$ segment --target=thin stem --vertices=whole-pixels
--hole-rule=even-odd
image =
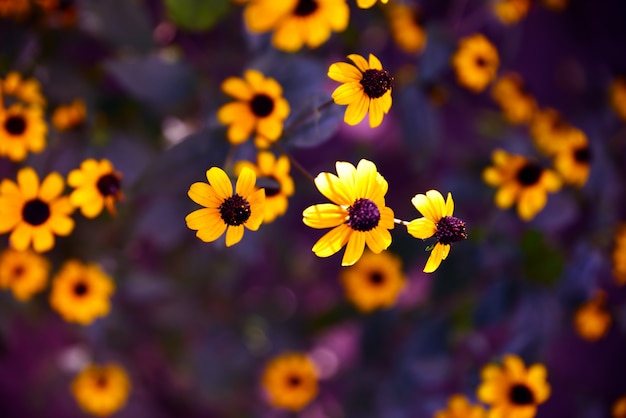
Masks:
[[[286,150],[277,142],[276,141],[273,145],[279,153],[286,155],[289,159],[292,165],[306,177],[314,183],[314,178],[296,159]]]
[[[394,223],[406,226],[408,226],[409,222],[407,221],[402,220],[394,218]]]
[[[331,99],[306,113],[302,115],[294,121],[284,130],[283,137],[290,133],[302,123],[311,117],[320,112],[335,102]]]

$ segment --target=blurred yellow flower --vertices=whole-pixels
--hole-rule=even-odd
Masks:
[[[70,195],[70,199],[73,205],[80,208],[82,214],[88,218],[93,218],[100,214],[105,206],[112,215],[116,214],[115,203],[123,198],[123,194],[121,190],[121,173],[117,172],[110,161],[105,159],[98,161],[91,159],[87,159],[81,163],[80,168],[72,170],[68,175],[68,185],[75,188]]]
[[[19,72],[11,71],[13,72],[8,73],[4,79],[0,81],[0,94],[13,97],[23,104],[41,107],[45,106],[46,101],[41,91],[41,86],[38,80],[31,78],[23,78]],[[18,4],[24,1],[22,0],[7,0],[14,4]]]
[[[460,39],[458,48],[452,57],[452,65],[455,71],[457,80],[459,84],[477,93],[483,91],[496,77],[499,64],[499,55],[497,50],[489,40],[483,34],[473,34],[473,35]]]
[[[559,12],[563,11],[567,8],[569,4],[569,0],[541,0],[541,3],[547,8],[551,10]]]
[[[523,83],[520,74],[510,72],[497,79],[491,90],[492,97],[502,110],[505,117],[510,123],[519,124],[530,123],[537,109],[537,104],[535,98],[523,90]]]
[[[614,246],[612,254],[613,270],[613,275],[616,281],[620,286],[626,284],[626,222],[617,227],[614,239]]]
[[[118,363],[107,363],[109,364],[99,365],[92,364],[84,368],[74,379],[71,384],[71,390],[78,404],[82,410],[89,414],[102,417],[111,415],[123,408],[125,405],[131,389],[131,383],[127,373]]]
[[[469,400],[464,395],[456,394],[449,397],[447,408],[436,412],[433,418],[485,418],[487,415],[485,408],[481,405],[478,404],[474,405],[470,404]]]
[[[35,294],[43,290],[47,284],[50,267],[49,261],[44,257],[38,254],[28,250],[24,251],[17,251],[13,249],[5,249],[0,256],[0,288],[5,289],[11,289],[15,298],[21,301],[27,301]]]
[[[358,8],[367,9],[372,7],[376,4],[377,0],[356,0]],[[390,0],[380,0],[382,4],[386,4]]]
[[[15,103],[5,110],[0,108],[0,157],[7,157],[14,161],[19,162],[24,160],[27,156],[29,152],[38,153],[44,150],[46,143],[47,126],[44,117],[42,109],[35,106],[29,107]]]
[[[574,316],[574,321],[575,329],[578,335],[583,338],[590,341],[595,341],[603,337],[608,331],[612,321],[610,313],[606,309],[606,293],[601,290],[597,290],[591,299],[578,308]]]
[[[509,25],[517,23],[526,16],[531,4],[531,0],[497,0],[492,5],[493,11],[496,17],[503,23]]]
[[[626,121],[626,78],[622,77],[616,77],[612,82],[609,89],[609,100],[611,105],[613,109],[622,120]]]
[[[87,114],[87,110],[84,101],[81,99],[76,99],[69,104],[57,107],[52,114],[51,119],[53,126],[59,131],[66,131],[76,127],[83,123],[85,121]]]
[[[415,53],[423,51],[426,45],[427,40],[427,36],[426,32],[418,20],[417,10],[413,7],[398,3],[389,5],[388,12],[388,16],[390,24],[390,29],[392,37],[398,46],[407,53]]]
[[[586,136],[584,132],[565,121],[561,115],[556,109],[549,108],[539,110],[535,113],[530,126],[530,130],[534,143],[538,150],[545,155],[552,156],[562,150],[567,148],[571,143],[581,143],[581,141],[586,141]],[[575,137],[583,137],[582,139]]]
[[[318,373],[314,364],[306,355],[298,353],[286,353],[272,359],[265,367],[262,378],[262,385],[267,395],[269,404],[277,408],[287,409],[293,411],[297,411],[303,408],[307,405],[317,396],[318,390]]]
[[[570,184],[581,187],[586,183],[589,175],[592,156],[590,148],[585,135],[572,135],[567,144],[554,155],[554,166],[564,182]]]
[[[615,400],[612,406],[611,411],[611,417],[614,418],[626,418],[626,395],[622,395],[622,396]]]

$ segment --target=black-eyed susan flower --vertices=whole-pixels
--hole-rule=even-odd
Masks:
[[[282,88],[276,80],[270,77],[266,77],[260,72],[256,70],[245,70],[244,78],[232,77],[227,78],[221,85],[222,90],[237,100],[221,107],[216,114],[221,124],[228,125],[227,138],[233,144],[239,144],[245,141],[253,134],[255,135],[255,145],[260,148],[267,148],[282,135],[284,121],[290,113],[290,107],[288,103],[282,96]]]
[[[16,299],[23,301],[27,301],[35,294],[41,291],[46,287],[48,279],[50,267],[49,261],[44,257],[31,251],[17,251],[13,249],[6,249],[0,256],[0,288],[11,290]]]
[[[44,252],[53,248],[55,242],[54,235],[66,236],[70,234],[74,227],[74,222],[70,216],[74,209],[68,197],[62,195],[64,187],[64,181],[61,175],[55,172],[48,174],[40,184],[38,175],[32,168],[26,167],[18,171],[16,183],[8,179],[3,179],[0,185],[0,233],[11,232],[9,239],[11,246],[17,250],[25,250],[31,247],[38,252]]]
[[[389,184],[378,172],[375,164],[362,158],[355,169],[350,162],[336,162],[337,175],[325,172],[319,174],[315,179],[316,186],[323,195],[334,203],[327,203],[310,206],[303,211],[303,222],[308,226],[314,228],[333,228],[316,242],[311,250],[319,257],[328,257],[336,253],[347,244],[346,250],[342,259],[342,266],[353,265],[361,256],[366,245],[376,254],[388,248],[392,240],[389,230],[394,228],[394,215],[392,209],[385,206],[385,196]]]
[[[564,183],[566,183],[581,187],[586,183],[589,175],[592,156],[591,150],[585,135],[572,135],[567,145],[558,151],[554,156],[554,167],[561,177]]]
[[[626,394],[620,397],[613,402],[611,410],[611,414],[612,418],[626,418]]]
[[[131,388],[131,382],[127,373],[123,367],[115,362],[101,365],[91,364],[85,367],[74,379],[71,384],[71,390],[77,403],[82,410],[92,415],[99,416],[108,416],[113,414],[123,408],[127,401]]]
[[[10,96],[16,99],[23,104],[32,105],[41,107],[45,106],[46,102],[45,98],[41,92],[41,85],[38,80],[31,78],[24,78],[19,72],[11,71],[0,83],[0,92],[5,96]],[[20,3],[22,0],[15,1],[13,0],[8,0],[9,2],[16,3]]]
[[[258,230],[264,218],[265,196],[265,189],[255,189],[256,177],[255,172],[249,168],[244,167],[238,177],[234,194],[231,181],[225,172],[218,167],[211,167],[206,173],[208,183],[198,182],[192,184],[187,195],[196,203],[204,207],[191,213],[185,218],[187,226],[191,229],[196,231],[196,237],[205,242],[211,242],[217,240],[226,230],[226,246],[231,246],[239,242],[243,238],[244,228],[254,231]]]
[[[106,316],[110,310],[110,299],[116,289],[113,281],[96,263],[84,264],[76,260],[67,260],[59,271],[52,279],[51,290],[49,299],[51,307],[67,321],[87,325],[97,318]]]
[[[270,360],[265,367],[262,377],[262,386],[267,396],[268,403],[274,407],[294,411],[300,410],[310,403],[317,395],[318,391],[318,372],[315,365],[309,357],[300,353],[285,353]]]
[[[391,95],[393,86],[393,78],[388,71],[383,69],[382,64],[376,56],[369,54],[369,61],[357,54],[347,55],[354,65],[342,62],[334,63],[329,67],[328,76],[333,80],[344,84],[333,90],[332,97],[335,103],[341,105],[348,105],[343,120],[350,125],[355,125],[362,121],[365,116],[369,111],[369,123],[372,128],[379,126],[382,122],[384,114],[388,113],[392,103]]]
[[[122,175],[114,169],[113,165],[109,160],[103,159],[99,161],[92,159],[87,159],[81,163],[80,168],[71,171],[68,175],[68,185],[75,188],[70,195],[70,199],[73,205],[80,208],[82,214],[86,217],[93,218],[100,214],[105,206],[113,216],[116,212],[115,203],[123,198],[123,194],[121,190],[121,183]]]
[[[557,110],[551,108],[547,108],[536,111],[530,125],[530,132],[534,143],[539,151],[548,156],[552,156],[562,150],[566,149],[573,143],[577,144],[582,141],[586,142],[586,136],[583,131],[568,123]]]
[[[490,405],[489,417],[508,418],[531,418],[536,415],[538,406],[546,401],[550,395],[550,386],[547,381],[547,370],[543,364],[533,364],[527,369],[522,359],[516,355],[509,354],[504,357],[502,365],[490,364],[484,367],[481,372],[482,382],[477,389],[477,397],[483,402]]]
[[[419,17],[416,9],[407,5],[401,4],[390,4],[388,15],[392,37],[398,46],[404,51],[408,53],[415,53],[420,52],[425,48],[427,40],[427,34],[423,27],[419,21]]]
[[[496,17],[503,23],[507,25],[515,24],[525,17],[527,14],[531,4],[531,0],[497,0],[492,5],[492,9]]]
[[[554,171],[544,168],[540,164],[521,155],[511,154],[499,149],[494,151],[492,155],[493,166],[486,168],[483,172],[483,180],[490,186],[499,187],[495,195],[495,205],[502,209],[507,209],[511,207],[517,202],[517,212],[520,218],[526,221],[533,219],[538,212],[542,210],[547,202],[547,193],[552,193],[561,189],[561,180]]]
[[[358,8],[367,9],[372,7],[376,4],[377,0],[356,0]],[[386,4],[390,0],[380,0],[382,4]]]
[[[577,309],[574,315],[574,326],[577,333],[580,337],[589,341],[594,341],[598,340],[607,334],[612,321],[611,316],[606,307],[606,293],[601,290],[597,290],[591,299],[587,301]]]
[[[424,217],[410,221],[407,225],[407,229],[410,235],[416,238],[423,239],[434,237],[436,241],[435,245],[428,247],[432,250],[423,271],[428,273],[433,272],[438,268],[442,261],[447,258],[452,243],[458,242],[467,239],[465,222],[453,216],[454,204],[451,193],[449,192],[445,201],[441,193],[436,190],[430,190],[423,194],[418,194],[413,197],[411,201],[414,206]]]
[[[458,47],[452,58],[452,65],[455,71],[457,80],[459,84],[477,93],[483,91],[496,77],[499,64],[499,55],[497,50],[493,44],[482,34],[473,34],[473,35],[460,39]]]
[[[626,78],[622,77],[616,77],[612,82],[609,89],[609,100],[612,108],[622,120],[626,121]]]
[[[476,404],[471,404],[466,396],[459,394],[455,394],[450,397],[448,401],[447,408],[439,411],[435,412],[434,418],[484,418],[488,416],[485,409],[482,405]]]
[[[70,130],[78,126],[84,122],[87,115],[86,105],[82,99],[76,99],[68,104],[57,107],[54,111],[51,117],[51,121],[56,130],[61,131],[65,131]]]
[[[612,253],[613,276],[618,285],[622,285],[626,284],[626,223],[625,223],[618,226],[615,233],[614,241],[614,245]]]
[[[277,158],[270,152],[266,151],[258,152],[256,165],[250,162],[244,161],[238,162],[235,166],[235,174],[239,175],[241,171],[244,167],[248,167],[254,171],[257,177],[258,187],[263,187],[265,190],[265,213],[263,222],[268,223],[272,222],[278,217],[284,215],[288,207],[288,198],[294,194],[294,183],[290,173],[290,160],[285,154]]]
[[[511,124],[526,124],[531,122],[537,109],[537,103],[534,97],[524,90],[521,75],[510,72],[497,79],[491,90],[492,97],[502,110],[505,117]]]
[[[47,126],[45,121],[42,108],[35,106],[25,106],[15,103],[5,110],[0,109],[0,157],[7,157],[16,162],[23,161],[27,156],[29,152],[36,153],[43,151],[46,145]]]

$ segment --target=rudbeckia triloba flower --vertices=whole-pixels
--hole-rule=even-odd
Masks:
[[[575,127],[564,120],[559,112],[551,108],[546,108],[536,112],[532,120],[530,127],[531,136],[537,149],[545,155],[551,156],[566,148],[573,143],[580,143],[580,141],[586,142],[586,136],[583,131]]]
[[[611,315],[606,309],[606,293],[601,290],[597,290],[593,298],[588,301],[578,308],[574,317],[574,324],[577,334],[584,339],[591,341],[595,341],[603,337],[608,332],[611,322]]]
[[[556,153],[554,157],[554,166],[565,183],[572,184],[581,187],[586,183],[589,175],[592,156],[590,148],[585,135],[573,135],[565,146]]]
[[[30,78],[23,78],[21,74],[17,72],[10,72],[0,83],[0,90],[4,96],[10,96],[25,104],[41,107],[45,106],[46,101],[41,92],[41,85],[36,79]],[[7,0],[13,3],[20,3],[21,0],[16,1],[14,0]]]
[[[618,77],[613,80],[610,86],[609,92],[609,96],[610,103],[613,109],[622,120],[626,121],[626,78],[622,77]]]
[[[238,175],[244,167],[248,167],[254,171],[257,177],[257,187],[263,187],[265,190],[265,213],[263,222],[268,223],[272,222],[279,216],[284,215],[288,207],[288,198],[294,194],[294,183],[290,174],[290,164],[289,159],[285,154],[277,158],[270,152],[266,151],[258,152],[256,165],[246,161],[240,161],[235,166],[235,173]],[[263,186],[263,181],[267,182]]]
[[[282,96],[282,88],[278,82],[270,77],[266,77],[260,72],[256,70],[246,70],[243,79],[235,77],[229,77],[220,85],[223,91],[237,100],[221,107],[216,114],[220,123],[229,126],[227,133],[228,140],[233,144],[239,144],[245,141],[253,134],[255,135],[255,145],[260,148],[267,148],[282,135],[284,121],[290,113],[290,107],[288,103]]]
[[[70,216],[74,209],[67,196],[61,196],[65,185],[62,176],[55,172],[48,175],[40,184],[38,176],[32,168],[26,167],[19,170],[16,183],[8,179],[3,179],[0,185],[0,233],[6,233],[12,231],[9,239],[11,246],[17,250],[25,250],[32,246],[36,252],[44,252],[54,247],[54,235],[66,236],[70,234],[74,227],[74,222]]]
[[[364,9],[370,8],[374,6],[376,4],[377,0],[356,0],[357,4],[358,7]],[[384,4],[388,3],[389,0],[381,0],[381,3]]]
[[[353,265],[361,256],[366,245],[375,253],[379,253],[387,248],[392,240],[389,230],[394,228],[394,215],[392,209],[385,206],[385,196],[389,184],[378,172],[375,164],[370,161],[361,159],[356,168],[348,162],[336,162],[337,175],[325,172],[319,174],[315,179],[316,186],[323,195],[334,203],[327,203],[310,206],[303,211],[303,222],[308,226],[314,228],[333,228],[316,242],[311,250],[319,257],[327,257],[336,253],[347,244],[346,250],[342,260],[342,266]]]
[[[543,403],[550,397],[550,385],[546,382],[547,374],[545,366],[541,364],[534,364],[527,369],[522,359],[516,355],[505,355],[502,366],[491,364],[484,367],[481,372],[482,382],[477,389],[477,396],[481,401],[490,405],[489,417],[508,418],[530,418],[535,417],[538,405]]]
[[[561,181],[554,171],[544,168],[537,163],[520,155],[510,154],[503,150],[495,150],[492,155],[494,166],[486,168],[483,172],[483,180],[490,186],[499,187],[495,195],[495,205],[502,209],[508,209],[517,201],[517,212],[520,218],[526,221],[533,219],[538,212],[542,210],[547,201],[547,192],[553,193],[561,189]]]
[[[5,249],[0,256],[0,288],[5,289],[11,289],[16,299],[23,301],[27,301],[36,293],[40,292],[46,287],[50,268],[50,264],[46,258],[31,251],[17,251],[13,249]]]
[[[68,185],[76,189],[70,195],[70,199],[73,205],[80,208],[82,214],[88,218],[93,218],[100,214],[105,206],[112,215],[116,214],[115,203],[122,199],[123,195],[121,189],[121,173],[117,172],[110,161],[105,159],[98,161],[92,159],[88,159],[82,162],[79,169],[72,170],[68,175]]]
[[[84,368],[74,379],[71,384],[71,390],[78,404],[82,410],[92,415],[99,416],[108,416],[122,409],[125,405],[131,389],[131,382],[126,372],[119,364],[113,363],[101,365],[92,364]]]
[[[340,278],[344,288],[347,299],[361,311],[366,313],[381,308],[388,308],[394,305],[405,284],[405,277],[403,273],[401,259],[384,250],[379,255],[367,251],[354,265],[342,270]]]
[[[262,385],[266,393],[269,404],[277,408],[287,409],[293,411],[297,411],[303,408],[313,400],[318,392],[318,373],[314,364],[306,355],[298,353],[286,353],[272,359],[265,367],[262,378]]]
[[[424,217],[416,219],[409,222],[407,226],[408,233],[416,238],[425,239],[433,237],[438,241],[431,247],[432,251],[426,264],[423,271],[429,273],[434,272],[439,266],[442,260],[446,259],[450,250],[450,244],[467,239],[465,222],[453,216],[454,204],[451,193],[448,193],[446,201],[440,193],[436,190],[430,190],[423,194],[418,194],[413,197],[411,201],[414,206]]]
[[[472,405],[464,395],[457,394],[449,397],[447,408],[436,412],[433,418],[486,418],[487,414],[483,406],[478,404]]]
[[[0,109],[0,157],[5,156],[16,162],[23,161],[27,156],[29,152],[36,153],[41,152],[45,148],[46,142],[47,125],[44,119],[42,108],[35,106],[28,107],[15,103],[5,110]]]
[[[621,224],[616,231],[614,241],[614,246],[612,254],[613,270],[613,275],[616,282],[620,285],[626,284],[626,224]]]
[[[491,91],[492,97],[501,108],[506,119],[513,124],[523,124],[531,122],[537,109],[537,104],[535,99],[523,89],[523,82],[518,73],[507,73],[499,78],[494,84]]]
[[[114,281],[95,264],[84,264],[76,260],[70,260],[65,262],[60,271],[53,277],[50,298],[50,305],[56,311],[67,321],[88,325],[97,318],[105,316],[110,312],[110,299],[115,289]]]
[[[626,395],[623,395],[617,399],[613,404],[611,410],[611,414],[612,418],[626,418]]]
[[[355,65],[341,62],[334,63],[329,67],[328,76],[332,79],[343,84],[335,89],[331,96],[335,103],[341,105],[348,105],[343,120],[350,125],[355,125],[362,121],[365,116],[369,111],[369,123],[372,128],[379,126],[382,122],[384,114],[388,113],[392,103],[391,93],[394,79],[389,72],[383,69],[380,60],[371,53],[367,62],[361,55],[352,54],[347,56]]]
[[[84,101],[81,99],[76,99],[69,104],[57,107],[54,111],[51,117],[52,125],[59,131],[67,131],[83,123],[87,114],[87,110]]]
[[[205,207],[191,213],[185,218],[187,226],[191,229],[197,231],[196,236],[204,242],[211,242],[217,240],[226,230],[226,247],[231,246],[238,243],[242,239],[245,227],[253,231],[257,231],[264,219],[265,189],[255,189],[256,176],[254,171],[246,167],[242,169],[237,181],[234,194],[231,181],[225,172],[218,167],[211,167],[206,173],[208,183],[198,182],[192,184],[187,195],[196,203]]]
[[[427,36],[425,31],[419,21],[417,10],[406,5],[400,4],[391,4],[389,8],[388,16],[390,25],[391,35],[398,46],[407,53],[413,53],[420,52],[425,48],[427,40]]]
[[[518,22],[527,15],[529,9],[531,4],[531,0],[497,0],[492,6],[494,14],[502,23],[509,25],[514,24]]]
[[[458,48],[452,58],[452,65],[455,71],[458,83],[467,88],[477,93],[483,91],[496,77],[499,64],[499,58],[498,51],[488,39],[483,34],[474,34],[460,40]]]

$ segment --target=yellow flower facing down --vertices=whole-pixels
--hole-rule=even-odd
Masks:
[[[568,144],[558,151],[554,157],[554,166],[564,182],[570,184],[581,187],[586,183],[590,172],[590,166],[592,158],[591,150],[585,135],[574,135],[569,138]]]
[[[497,50],[489,40],[483,34],[474,34],[460,40],[458,48],[452,58],[452,65],[455,71],[457,80],[459,84],[477,93],[483,91],[496,77],[499,64],[499,55]]]
[[[358,8],[367,9],[372,7],[376,4],[377,0],[356,0]],[[386,4],[390,0],[380,0],[382,4]]]
[[[427,273],[434,272],[448,255],[450,250],[451,244],[457,242],[467,239],[465,222],[453,216],[454,204],[451,193],[448,193],[446,201],[440,193],[436,190],[430,190],[423,194],[418,194],[413,197],[411,201],[414,206],[424,217],[410,221],[407,226],[408,233],[416,238],[423,239],[434,237],[436,241],[423,271]]]
[[[76,99],[69,104],[57,107],[52,114],[51,120],[54,127],[59,131],[66,131],[78,126],[84,122],[87,115],[87,110],[84,101],[81,99]]]
[[[334,63],[329,67],[328,76],[333,80],[344,84],[335,89],[332,94],[333,101],[339,105],[348,105],[343,120],[350,125],[356,125],[364,119],[365,115],[369,112],[369,121],[370,127],[374,128],[382,124],[383,116],[390,110],[392,103],[391,95],[393,86],[393,78],[388,71],[384,70],[379,59],[371,53],[368,61],[358,54],[352,54],[347,56],[355,65],[342,62]]]
[[[523,89],[523,82],[521,76],[516,73],[508,73],[498,78],[491,90],[492,97],[501,108],[506,119],[513,124],[517,124],[530,123],[537,109],[537,104],[535,98],[533,97]]]
[[[470,404],[469,400],[464,395],[456,394],[449,398],[447,408],[436,412],[433,418],[484,418],[487,416],[485,408],[481,405],[478,404],[474,405]]]
[[[70,195],[70,199],[73,205],[80,208],[82,214],[88,218],[93,218],[100,214],[105,206],[113,216],[116,212],[115,203],[123,198],[123,194],[121,190],[121,183],[122,175],[114,169],[113,165],[109,160],[103,159],[99,161],[92,159],[87,159],[81,163],[80,168],[71,171],[68,175],[68,184],[76,189]]]
[[[45,258],[31,251],[17,251],[13,249],[6,249],[0,256],[0,288],[5,289],[11,289],[16,299],[23,301],[27,301],[35,294],[43,290],[47,284],[50,267],[49,261]]]
[[[266,77],[260,72],[256,70],[246,70],[243,79],[235,77],[229,77],[221,85],[223,92],[231,96],[237,100],[221,107],[216,114],[221,124],[228,125],[227,138],[233,144],[239,144],[247,140],[251,135],[255,135],[255,145],[260,148],[267,148],[282,135],[284,121],[290,113],[290,107],[288,103],[282,96],[282,88],[276,80],[270,77]]]
[[[131,382],[129,377],[125,370],[117,363],[107,363],[109,364],[99,365],[92,364],[84,368],[74,379],[71,384],[71,390],[77,403],[83,411],[96,416],[108,416],[118,411],[124,407],[127,401],[131,388]]]
[[[496,17],[504,24],[511,25],[517,23],[527,15],[531,4],[531,0],[498,0],[491,6]]]
[[[391,4],[389,8],[388,16],[390,25],[391,35],[398,46],[404,51],[408,53],[415,53],[423,51],[426,45],[427,40],[427,36],[426,32],[420,23],[417,11],[413,8],[402,4]]]
[[[334,203],[327,203],[310,206],[303,211],[303,221],[306,226],[319,229],[333,228],[316,242],[311,250],[319,257],[328,257],[336,253],[347,245],[342,261],[343,266],[353,265],[362,255],[366,244],[372,252],[377,254],[388,248],[392,240],[389,230],[394,228],[394,215],[392,209],[385,206],[385,196],[389,184],[378,172],[375,164],[370,161],[361,159],[356,168],[348,162],[336,162],[337,175],[325,172],[319,174],[315,179],[316,186],[323,195]]]
[[[606,309],[606,292],[598,290],[591,299],[578,308],[574,316],[574,324],[577,334],[584,339],[591,341],[595,341],[605,336],[609,329],[612,321],[610,313]]]
[[[231,181],[225,172],[218,167],[211,167],[206,173],[208,183],[198,182],[192,184],[187,195],[196,203],[204,207],[191,213],[185,218],[188,228],[196,231],[196,237],[205,242],[211,242],[216,240],[226,231],[226,246],[228,247],[238,243],[242,239],[244,232],[244,227],[253,231],[257,231],[264,219],[265,195],[265,189],[255,189],[256,177],[255,172],[246,166],[242,169],[237,181],[234,194]]]
[[[531,418],[535,417],[538,405],[542,404],[549,398],[551,390],[547,380],[547,371],[545,366],[541,364],[534,364],[527,369],[522,359],[516,355],[509,354],[504,357],[502,366],[491,364],[484,367],[481,372],[482,382],[477,389],[477,395],[479,400],[491,406],[488,417],[495,418]]]
[[[31,78],[23,78],[19,72],[12,72],[8,73],[4,80],[0,81],[0,92],[2,95],[14,97],[16,99],[25,104],[41,107],[45,106],[46,101],[41,91],[41,85],[38,80]],[[14,4],[25,3],[29,2],[25,0],[7,0]]]
[[[269,404],[277,408],[287,409],[293,411],[297,411],[303,408],[307,405],[317,396],[318,390],[318,373],[314,364],[306,355],[298,353],[286,353],[272,359],[265,367],[262,378],[262,385],[267,395]]]
[[[613,275],[616,282],[619,286],[626,284],[626,223],[619,225],[616,231],[614,239],[614,247],[612,253]]]
[[[55,242],[54,235],[66,236],[70,234],[74,227],[74,222],[70,216],[74,208],[67,196],[62,196],[64,185],[64,181],[61,175],[55,172],[48,175],[40,184],[38,175],[32,168],[26,167],[18,171],[16,183],[8,179],[3,179],[0,185],[0,233],[11,232],[9,239],[11,246],[17,250],[25,250],[31,247],[37,252],[44,252],[53,248]]]
[[[613,109],[622,120],[626,121],[626,78],[622,77],[616,77],[612,82],[609,89],[609,100],[611,105]]]
[[[44,117],[42,109],[36,106],[28,107],[15,103],[5,110],[0,109],[0,157],[5,156],[16,162],[23,161],[27,156],[29,152],[36,153],[42,152],[46,145],[47,126]]]

